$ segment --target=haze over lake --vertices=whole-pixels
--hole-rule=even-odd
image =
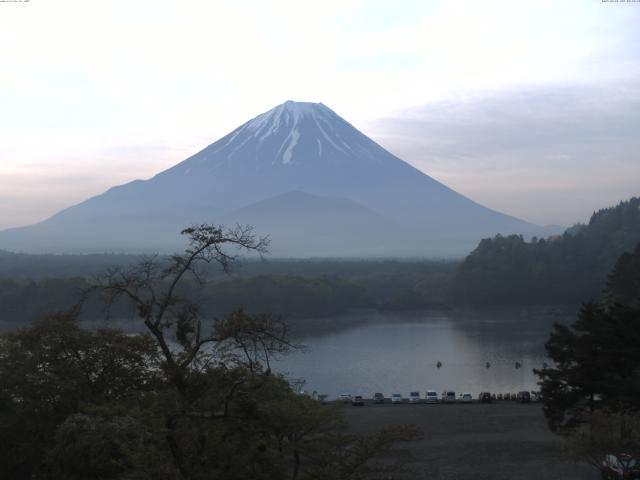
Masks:
[[[454,389],[457,393],[468,392],[476,396],[480,391],[501,392],[517,392],[521,390],[537,390],[537,379],[532,370],[541,367],[545,359],[544,345],[552,323],[563,319],[563,314],[556,312],[528,312],[515,309],[493,313],[416,311],[412,312],[374,312],[353,314],[315,320],[313,322],[331,324],[331,330],[302,335],[295,340],[307,346],[304,351],[292,354],[278,361],[274,369],[292,378],[306,379],[305,390],[328,394],[333,399],[341,393],[360,394],[370,398],[374,392],[382,392],[387,396],[397,392],[406,397],[410,391],[418,390],[423,394],[428,388],[441,392],[445,389]],[[438,362],[442,362],[441,368],[436,367]],[[516,368],[517,361],[522,367]]]

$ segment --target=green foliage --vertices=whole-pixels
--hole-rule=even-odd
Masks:
[[[458,263],[452,262],[337,261],[299,261],[247,262],[230,276],[219,277],[206,264],[202,270],[211,281],[202,285],[192,278],[183,279],[179,290],[180,296],[197,297],[201,315],[206,317],[225,316],[242,304],[247,312],[267,312],[290,319],[324,317],[364,308],[398,310],[447,307],[449,300],[449,280]],[[74,305],[91,284],[85,277],[30,280],[0,279],[0,330],[26,324],[50,311]],[[151,304],[137,304],[135,312],[124,302],[116,302],[110,306],[110,320],[130,329],[132,315],[144,317],[150,310]],[[80,319],[84,322],[93,322],[104,317],[104,304],[90,297],[83,303]],[[24,256],[16,256],[24,260],[14,266],[26,266]],[[157,258],[158,262],[166,264],[167,258]],[[60,274],[61,270],[55,269],[48,274]]]
[[[153,366],[157,364],[156,346],[148,336],[130,336],[118,331],[103,329],[93,332],[80,329],[76,320],[71,315],[55,314],[38,321],[30,328],[5,333],[0,336],[0,440],[0,462],[10,478],[25,478],[46,470],[45,454],[52,445],[56,429],[71,415],[79,413],[88,405],[98,406],[116,402],[131,402],[153,391],[159,382]]]
[[[617,261],[612,273],[609,277],[607,285],[609,297],[607,299],[609,303],[617,303],[638,306],[638,292],[640,292],[640,275],[637,274],[640,272],[640,243],[634,251],[625,253]]]
[[[52,315],[29,328],[3,334],[0,340],[0,459],[5,476],[14,479],[173,479],[178,478],[201,479],[359,479],[366,472],[381,472],[396,468],[407,453],[395,449],[396,442],[416,438],[418,434],[413,428],[403,427],[364,437],[349,434],[341,413],[342,406],[323,406],[311,398],[295,394],[284,379],[255,363],[249,368],[242,355],[234,356],[233,349],[221,348],[205,367],[190,363],[178,389],[174,375],[157,353],[157,345],[146,336],[128,335],[112,330],[89,331],[81,329],[73,318],[63,315]],[[236,311],[217,331],[222,336],[247,345],[265,333],[276,334],[277,330],[263,320]],[[375,463],[375,458],[396,459],[391,465],[387,462]]]
[[[128,477],[127,473],[135,470],[139,453],[148,450],[145,446],[144,437],[144,427],[130,416],[104,418],[99,416],[83,414],[74,414],[69,416],[56,429],[52,447],[48,453],[47,463],[52,477],[57,479],[76,480],[120,479]]]
[[[287,275],[262,275],[248,278],[237,278],[218,283],[216,287],[216,295],[213,299],[212,309],[222,312],[227,312],[236,308],[240,303],[249,311],[257,312],[264,311],[295,316],[312,314],[318,316],[323,316],[343,312],[353,308],[363,307],[372,304],[365,289],[351,282],[334,277],[317,277],[313,278]]]
[[[640,260],[640,245],[633,254],[622,255],[610,277],[607,299],[600,303],[588,303],[582,308],[575,323],[570,326],[556,325],[546,344],[546,350],[555,365],[536,372],[541,377],[541,388],[545,404],[544,408],[550,427],[554,430],[571,432],[587,419],[595,411],[626,413],[640,410],[640,298],[640,269],[633,268]]]
[[[633,198],[612,208],[604,209],[593,214],[588,225],[575,227],[566,231],[561,237],[526,242],[521,236],[497,236],[492,239],[484,239],[464,261],[454,277],[453,286],[454,297],[457,301],[480,304],[491,303],[575,303],[596,297],[605,285],[606,277],[620,255],[633,249],[640,240],[640,198]]]
[[[349,436],[338,410],[321,406],[317,401],[293,393],[285,379],[271,373],[270,359],[296,348],[289,342],[287,324],[269,315],[251,315],[240,309],[212,322],[204,322],[197,298],[204,290],[203,266],[212,263],[227,271],[236,258],[228,247],[263,252],[267,240],[255,238],[250,227],[225,228],[202,225],[183,230],[190,243],[184,253],[167,258],[149,257],[130,267],[109,269],[90,290],[102,294],[110,306],[128,303],[149,335],[127,335],[115,330],[82,331],[75,317],[56,314],[30,328],[0,336],[0,408],[1,460],[11,478],[102,479],[281,479],[359,479],[366,472],[388,471],[388,461],[376,466],[375,458],[399,457],[392,448],[395,442],[416,437],[415,430],[408,428],[387,431],[371,437]]]

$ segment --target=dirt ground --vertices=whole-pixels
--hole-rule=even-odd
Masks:
[[[375,405],[369,402],[363,407],[344,406],[345,415],[351,427],[356,432],[363,433],[398,424],[416,424],[424,433],[424,438],[406,445],[412,453],[415,460],[407,465],[409,473],[397,477],[410,479],[483,480],[495,479],[514,480],[588,480],[601,478],[594,468],[587,465],[574,463],[563,455],[564,441],[547,430],[541,405],[502,401],[489,404],[428,404]]]

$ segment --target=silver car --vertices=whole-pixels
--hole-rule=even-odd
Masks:
[[[436,391],[429,390],[426,392],[426,396],[425,399],[426,403],[438,403],[438,395]]]
[[[460,402],[463,403],[473,403],[473,398],[471,394],[469,393],[462,393],[460,396]]]

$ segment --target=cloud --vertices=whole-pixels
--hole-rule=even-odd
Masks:
[[[454,188],[482,203],[535,222],[569,224],[586,220],[594,209],[601,208],[633,195],[640,195],[640,135],[640,81],[594,85],[564,85],[533,87],[488,93],[429,104],[405,112],[399,117],[383,119],[370,125],[375,138],[399,156]]]
[[[468,194],[484,194],[475,175],[486,175],[484,183],[492,182],[499,166],[511,166],[504,153],[529,141],[558,145],[557,132],[534,119],[516,118],[517,122],[533,121],[534,134],[525,134],[524,127],[509,127],[508,107],[527,103],[513,98],[497,112],[472,111],[475,124],[464,127],[466,111],[455,117],[456,108],[466,108],[486,89],[526,92],[553,85],[607,85],[639,78],[640,9],[637,4],[607,4],[577,0],[408,1],[395,4],[378,0],[260,1],[156,0],[151,7],[147,0],[108,1],[58,0],[0,5],[0,43],[5,46],[0,67],[0,175],[5,175],[4,195],[14,191],[22,212],[31,204],[35,213],[24,216],[21,224],[62,207],[90,191],[94,195],[114,184],[149,177],[219,138],[244,121],[288,99],[323,102],[365,132],[391,142],[394,135],[408,140],[393,147],[409,160],[432,171]],[[423,104],[442,109],[441,117],[429,116],[430,124],[406,122],[398,115],[424,115],[411,109]],[[24,197],[18,183],[51,193],[49,197]],[[394,118],[395,125],[382,132],[371,120],[380,117]],[[483,169],[453,171],[453,166],[467,167],[470,155]],[[543,151],[547,162],[561,163],[562,153]],[[20,215],[7,214],[0,218],[0,228],[8,224]],[[558,126],[569,137],[574,136],[570,120]],[[64,189],[55,189],[59,178],[68,178]],[[600,131],[583,136],[587,138],[603,138]],[[546,216],[543,210],[531,213],[533,219]],[[431,132],[429,142],[420,138],[425,131]],[[96,181],[77,181],[77,175]],[[496,102],[482,108],[499,108]]]

